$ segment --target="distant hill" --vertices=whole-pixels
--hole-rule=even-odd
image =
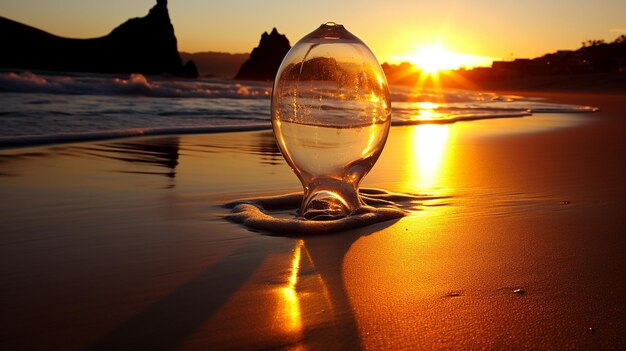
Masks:
[[[447,72],[443,72],[435,79],[422,72],[411,63],[404,62],[396,65],[384,63],[382,67],[390,84],[414,86],[418,85],[428,87],[503,89],[556,90],[560,89],[582,91],[626,91],[626,36],[622,35],[612,42],[608,43],[601,40],[591,40],[584,42],[582,47],[576,50],[561,50],[534,58],[520,58],[510,61],[494,61],[491,67],[479,67],[467,70],[463,69]]]
[[[253,49],[248,60],[244,62],[236,76],[235,79],[248,80],[273,80],[283,59],[291,47],[289,41],[285,35],[279,33],[274,27],[271,33],[264,32],[261,37],[259,46]]]
[[[167,0],[158,0],[156,4],[145,17],[130,19],[117,27],[108,35],[91,39],[74,39],[60,37],[21,23],[0,17],[0,31],[3,35],[3,52],[0,56],[0,67],[7,68],[35,69],[57,71],[67,71],[115,73],[172,74],[193,77],[197,76],[197,71],[193,61],[183,65],[177,49],[177,41],[167,8]]]
[[[568,74],[597,73],[617,72],[626,70],[626,36],[622,35],[610,44],[600,40],[591,40],[583,43],[582,47],[576,50],[561,50],[531,59],[516,59],[513,61],[497,61],[493,62],[492,69],[497,71],[503,75],[507,74],[516,78],[523,77]]]
[[[235,54],[219,52],[209,52],[191,53],[181,52],[180,55],[184,61],[191,60],[195,63],[200,76],[213,76],[232,79],[237,73],[242,64],[249,58],[250,54],[248,53],[237,53]]]

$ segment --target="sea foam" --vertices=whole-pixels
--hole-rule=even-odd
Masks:
[[[234,222],[239,223],[252,230],[261,231],[270,235],[296,236],[325,234],[359,228],[382,222],[401,218],[420,209],[424,204],[447,198],[440,196],[395,193],[384,190],[361,188],[359,193],[363,206],[350,216],[331,220],[307,220],[298,216],[295,211],[301,204],[303,197],[303,193],[293,193],[275,196],[244,199],[231,202],[223,206],[232,210],[227,214],[225,218]],[[283,215],[286,210],[290,212],[287,216]]]

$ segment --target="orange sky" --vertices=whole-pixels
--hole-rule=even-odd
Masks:
[[[400,0],[378,1],[351,1],[319,0],[306,2],[278,0],[268,1],[237,0],[221,1],[187,0],[169,0],[170,15],[179,41],[179,50],[193,52],[203,51],[248,52],[257,44],[261,33],[276,27],[289,38],[292,44],[322,23],[329,21],[340,23],[368,44],[381,61],[394,61],[434,44],[442,44],[446,49],[460,53],[503,59],[518,57],[534,57],[560,49],[576,49],[586,39],[604,39],[609,41],[626,32],[626,1],[622,0],[564,0],[540,1],[534,0],[466,1],[418,1]],[[131,17],[144,16],[156,0],[112,0],[108,1],[84,0],[3,0],[0,6],[0,15],[43,29],[54,34],[70,37],[94,37],[107,34],[112,28]]]

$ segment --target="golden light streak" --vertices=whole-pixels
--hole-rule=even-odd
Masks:
[[[297,240],[292,261],[291,269],[287,284],[285,287],[281,288],[281,292],[284,303],[284,314],[286,317],[286,322],[285,329],[294,332],[301,332],[302,328],[302,324],[300,306],[300,302],[297,293],[296,288],[298,281],[298,276],[300,268],[301,256],[301,252],[303,244],[303,240]]]
[[[374,142],[378,135],[378,130],[377,126],[374,122],[374,119],[373,122],[369,129],[369,136],[367,146],[363,149],[362,154],[364,157],[370,154],[372,150]]]
[[[383,77],[378,73],[376,73],[376,76],[379,87],[381,90],[383,87]]]
[[[410,155],[411,159],[411,166],[409,170],[412,183],[421,188],[431,188],[440,183],[440,179],[442,171],[445,165],[445,153],[449,136],[449,126],[433,124],[425,124],[414,127],[413,146],[413,151]]]
[[[440,74],[441,73],[437,71],[433,73],[424,73],[420,74],[416,86],[417,89],[420,89],[428,85],[427,84],[427,83],[430,79],[430,86],[435,89],[441,89]]]

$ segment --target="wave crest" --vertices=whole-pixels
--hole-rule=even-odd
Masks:
[[[131,74],[127,77],[104,75],[56,75],[38,74],[26,71],[27,72],[16,72],[0,73],[0,91],[5,92],[61,94],[86,95],[138,95],[154,97],[183,97],[249,99],[268,99],[271,92],[271,85],[267,83],[252,83],[246,84],[226,82],[217,80],[184,80],[160,77],[150,78],[138,73]]]

